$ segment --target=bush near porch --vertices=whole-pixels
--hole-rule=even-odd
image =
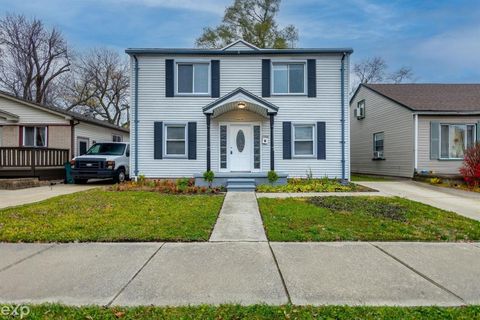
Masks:
[[[289,193],[302,192],[348,192],[371,191],[375,190],[356,184],[352,183],[345,184],[347,185],[342,185],[339,180],[324,178],[319,179],[313,178],[308,178],[304,179],[300,178],[290,178],[286,185],[281,185],[265,184],[257,186],[257,192],[272,192],[276,193],[283,192]]]
[[[220,187],[201,187],[195,185],[195,179],[191,178],[167,179],[146,179],[142,176],[140,176],[137,181],[129,181],[115,185],[110,188],[111,191],[147,191],[171,194],[217,194],[225,190]]]
[[[204,241],[208,240],[223,202],[223,195],[172,195],[141,191],[112,192],[100,189],[91,190],[57,197],[37,203],[0,210],[0,241],[7,242],[47,242],[128,241]]]
[[[272,241],[417,241],[471,241],[480,239],[480,222],[459,215],[406,199],[374,196],[338,197],[293,198],[281,199],[258,198],[258,202],[268,239]]]

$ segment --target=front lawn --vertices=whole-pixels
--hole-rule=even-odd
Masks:
[[[463,217],[459,215],[416,202],[400,198],[396,198],[361,196],[363,197],[326,197],[277,199],[259,198],[258,201],[268,239],[272,241],[343,241],[347,240],[358,241],[393,241],[397,240],[414,241],[467,241],[480,239],[480,222]]]
[[[288,305],[282,306],[268,306],[264,305],[242,306],[236,305],[173,307],[155,307],[151,306],[127,308],[121,307],[114,307],[108,308],[92,306],[86,307],[75,307],[59,305],[39,305],[30,307],[30,313],[24,318],[35,320],[64,319],[144,319],[253,319],[334,319],[342,320],[359,319],[369,320],[374,319],[405,319],[409,320],[450,319],[478,319],[480,315],[480,306],[452,307],[368,307],[326,306],[319,307],[305,306],[306,307]]]
[[[134,191],[117,192],[94,189],[92,190],[57,197],[37,203],[0,210],[0,241],[7,242],[41,242],[104,241],[204,241],[208,240],[223,202],[223,196],[217,195],[169,195],[152,192]]]
[[[308,179],[292,178],[288,179],[288,183],[284,185],[276,185],[266,184],[257,186],[257,192],[276,192],[274,193],[283,192],[287,193],[304,192],[348,192],[371,191],[375,191],[371,189],[357,184],[352,183],[348,183],[345,185],[341,184],[339,180],[325,178],[319,179],[314,178]]]

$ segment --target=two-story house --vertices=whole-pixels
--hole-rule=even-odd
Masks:
[[[148,178],[198,177],[199,182],[203,172],[213,170],[218,183],[224,183],[229,178],[254,178],[257,182],[266,181],[268,171],[275,170],[284,181],[286,177],[303,177],[307,176],[349,179],[349,130],[348,107],[349,59],[352,49],[262,49],[242,40],[238,40],[222,49],[180,49],[142,48],[125,50],[131,56],[131,104],[133,108],[133,120],[131,126],[132,160],[131,177],[142,175]]]

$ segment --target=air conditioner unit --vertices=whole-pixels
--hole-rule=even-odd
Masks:
[[[364,108],[356,108],[355,111],[355,116],[357,119],[361,119],[365,118],[365,115]]]
[[[374,159],[382,159],[383,157],[383,152],[379,151],[374,151]]]

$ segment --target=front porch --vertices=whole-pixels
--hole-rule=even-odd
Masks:
[[[215,176],[212,186],[216,187],[221,186],[228,186],[229,183],[237,184],[243,182],[251,182],[255,186],[263,184],[269,184],[268,176],[268,172],[214,172]],[[277,172],[278,180],[273,183],[275,185],[282,185],[287,183],[288,174],[283,172]],[[195,181],[195,185],[200,186],[209,186],[208,182],[205,181],[203,177],[203,173],[199,173],[194,175]]]

